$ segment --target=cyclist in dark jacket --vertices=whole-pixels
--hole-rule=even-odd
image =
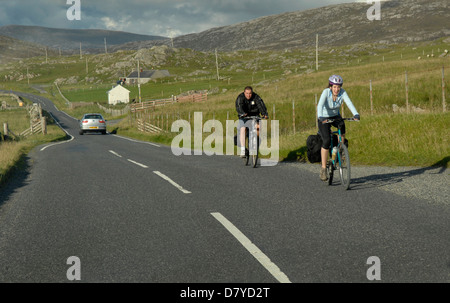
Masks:
[[[252,86],[247,86],[244,90],[237,98],[235,104],[236,108],[239,118],[239,124],[238,128],[240,132],[241,157],[245,157],[245,127],[243,127],[245,123],[243,118],[247,116],[257,116],[262,115],[266,120],[268,117],[268,113],[264,102],[259,95],[254,92]],[[259,124],[258,127],[258,136],[259,134]]]

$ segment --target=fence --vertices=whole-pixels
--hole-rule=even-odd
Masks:
[[[30,128],[29,128],[22,132],[18,136],[9,129],[8,123],[4,123],[3,126],[3,134],[0,133],[1,134],[0,141],[4,140],[12,135],[17,140],[20,136],[25,137],[41,132],[44,134],[47,134],[47,126],[46,119],[44,116],[42,119],[33,123],[31,123]]]
[[[179,96],[176,98],[176,102],[206,102],[207,100],[207,93],[202,93],[200,94],[194,94],[186,96]]]
[[[163,106],[167,104],[179,103],[188,102],[207,102],[207,93],[202,93],[200,94],[194,94],[186,96],[175,96],[171,98],[144,101],[140,103],[136,103],[130,104],[130,108],[131,112],[136,112],[154,109],[159,106]]]
[[[42,119],[38,121],[34,122],[31,122],[30,128],[20,133],[20,136],[24,136],[25,137],[41,132],[44,134],[48,133],[47,132],[47,128],[46,119],[45,117],[42,117]]]
[[[2,101],[1,106],[0,108],[3,110],[10,109],[14,109],[20,107],[22,107],[24,103],[22,99],[17,95],[12,93],[0,93],[0,96],[4,96],[9,97],[12,99],[15,99],[17,102],[17,106],[10,106],[6,101]]]
[[[30,128],[27,129],[21,133],[20,132],[20,136],[29,136],[35,134],[41,131],[44,135],[47,134],[47,124],[46,117],[43,116],[42,108],[40,104],[35,103],[31,106],[27,106],[27,109],[29,113],[30,119]]]
[[[55,81],[54,83],[61,97],[65,100],[69,107],[70,108],[72,108],[72,104],[62,93],[59,87],[57,82]]]
[[[421,75],[424,71],[412,73],[408,72],[406,69],[403,76],[404,78],[404,99],[399,101],[405,101],[405,108],[398,107],[396,104],[391,104],[393,113],[404,112],[408,113],[415,112],[419,112],[424,111],[412,105],[410,101],[413,100],[414,102],[414,95],[411,99],[411,89],[415,88],[410,81],[411,75],[415,75],[419,74],[421,80],[424,77]],[[445,71],[444,66],[439,70],[441,81],[439,86],[442,91],[441,100],[442,104],[441,107],[443,112],[446,112],[446,97],[445,93],[446,89],[445,80]],[[372,80],[370,79],[369,84],[370,115],[373,115],[375,111],[374,107],[375,107],[373,92],[374,85]],[[402,75],[396,75],[385,79],[394,81]],[[425,72],[434,72],[439,73],[434,69],[432,70],[426,70]],[[435,93],[437,100],[440,93]],[[400,96],[402,93],[399,93]]]
[[[130,104],[130,108],[131,112],[136,112],[148,110],[153,109],[158,106],[163,106],[169,103],[171,103],[171,104],[176,102],[176,98],[170,98],[166,99],[161,99],[144,101],[140,103],[134,103]]]
[[[138,130],[142,132],[159,133],[163,131],[164,130],[146,121],[143,120],[145,119],[137,119],[136,121]]]
[[[97,102],[97,106],[105,112],[115,117],[118,116],[124,115],[128,114],[130,110],[130,106],[128,105],[124,108],[120,110],[118,109],[113,109],[107,108],[98,103]]]
[[[14,138],[18,138],[17,134],[16,136],[10,129],[9,130],[8,123],[3,123],[3,133],[0,132],[0,141],[4,141],[6,139],[10,137],[10,133]]]

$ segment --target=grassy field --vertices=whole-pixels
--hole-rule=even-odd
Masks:
[[[361,123],[348,123],[348,135],[352,163],[370,165],[407,165],[428,166],[436,164],[448,167],[449,146],[448,141],[448,129],[450,114],[443,111],[442,94],[442,71],[444,71],[445,86],[444,93],[449,100],[450,56],[439,57],[448,46],[444,38],[432,42],[394,46],[378,45],[355,45],[337,48],[321,47],[319,55],[319,70],[315,71],[315,52],[311,49],[276,51],[239,51],[228,53],[219,53],[219,66],[220,80],[217,80],[215,57],[211,52],[196,52],[188,49],[164,50],[164,58],[158,61],[141,61],[141,67],[145,69],[157,68],[169,70],[172,76],[141,85],[142,100],[164,98],[194,90],[209,90],[208,103],[189,103],[169,105],[145,113],[144,118],[168,131],[156,136],[138,132],[130,116],[115,117],[105,114],[108,120],[122,118],[122,122],[109,128],[119,134],[170,145],[171,141],[177,134],[169,132],[171,124],[178,119],[192,120],[194,112],[202,112],[204,122],[214,118],[225,124],[226,119],[236,119],[234,101],[245,85],[253,85],[257,93],[264,99],[271,118],[280,121],[280,160],[306,161],[306,136],[316,133],[315,102],[327,84],[328,77],[336,72],[344,77],[344,87],[361,115]],[[98,102],[106,106],[107,100],[106,92],[114,85],[119,76],[125,76],[135,68],[136,51],[126,51],[111,54],[51,58],[47,64],[40,58],[33,58],[3,69],[0,74],[0,88],[38,93],[32,86],[46,85],[47,96],[62,110],[77,118],[86,112],[101,112],[96,105],[70,109],[52,83],[58,79],[66,79],[59,85],[63,93],[71,102]],[[138,99],[138,87],[126,86],[131,91],[130,98]],[[27,66],[33,75],[32,79],[26,79],[23,74]],[[151,50],[145,50],[152,59],[160,56],[161,52],[153,54]],[[352,114],[344,106],[343,110],[345,117]]]
[[[64,139],[66,135],[51,119],[47,119],[47,134],[43,135],[42,133],[27,137],[9,141],[0,141],[0,185],[7,181],[14,168],[19,168],[24,165],[24,159],[27,153],[36,146],[46,143]],[[8,123],[8,128],[16,135],[29,128],[29,118],[25,109],[15,109],[17,110],[0,111],[0,116],[1,132],[3,132],[3,123]]]

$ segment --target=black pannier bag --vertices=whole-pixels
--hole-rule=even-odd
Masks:
[[[307,157],[310,163],[314,163],[321,162],[321,149],[323,141],[319,133],[315,135],[309,135],[306,142],[307,146]],[[334,134],[333,135],[333,144],[336,144],[338,141],[338,136]],[[348,148],[348,141],[349,140],[345,139],[344,143]]]
[[[318,134],[314,135],[309,135],[306,141],[307,147],[307,157],[310,163],[322,162],[321,161],[321,154],[322,140],[321,135]]]

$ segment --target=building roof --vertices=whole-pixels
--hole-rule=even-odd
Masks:
[[[107,92],[108,95],[111,91],[120,89],[122,90],[126,90],[127,92],[131,92],[130,91],[121,85],[116,85],[116,86],[112,88],[112,89]]]
[[[147,78],[162,77],[166,77],[170,76],[170,74],[168,70],[145,70],[140,72],[140,78]],[[127,78],[138,78],[138,72],[136,71],[134,71],[130,74],[129,74]]]

